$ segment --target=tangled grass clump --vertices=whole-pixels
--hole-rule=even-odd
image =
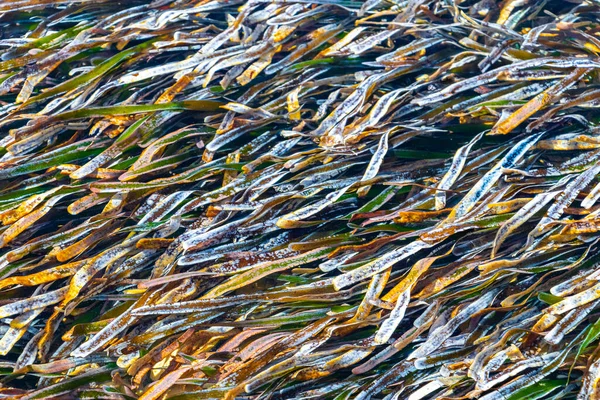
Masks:
[[[600,113],[600,5],[599,1],[460,0],[3,0],[0,9],[0,398],[15,399],[422,399],[600,399]]]

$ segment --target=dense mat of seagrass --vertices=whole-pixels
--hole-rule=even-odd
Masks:
[[[600,182],[600,3],[596,0],[551,1],[353,0],[2,0],[0,10],[0,398],[21,399],[428,399],[600,399]]]

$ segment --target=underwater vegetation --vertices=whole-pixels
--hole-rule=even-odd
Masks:
[[[2,0],[0,10],[0,399],[221,399],[483,399],[600,399],[600,2],[596,0],[407,0]]]

